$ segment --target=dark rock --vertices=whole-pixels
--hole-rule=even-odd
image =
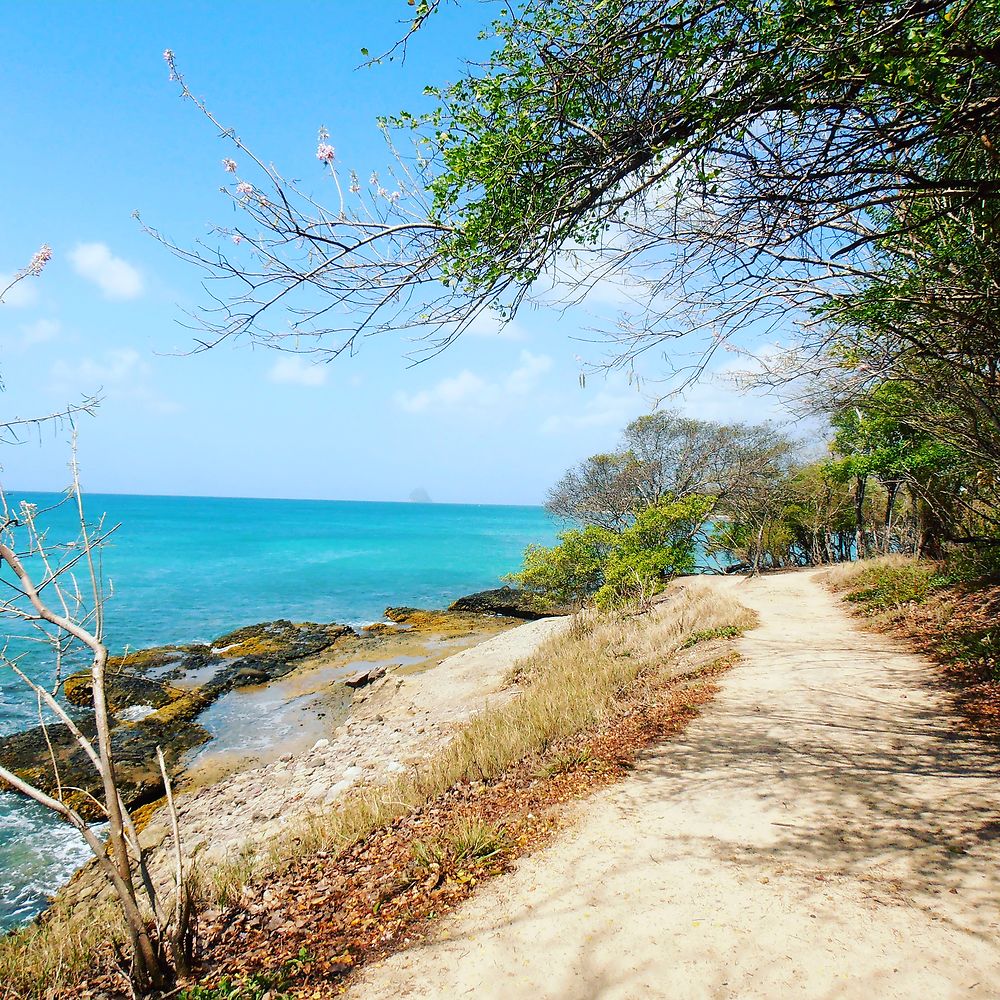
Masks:
[[[528,620],[572,614],[574,609],[569,607],[556,605],[531,592],[506,586],[499,588],[479,592],[460,598],[448,607],[448,611],[503,616]]]
[[[435,634],[442,637],[462,638],[479,632],[496,630],[497,626],[504,624],[498,615],[459,610],[427,610],[408,607],[390,607],[385,610],[384,614],[389,620],[415,632]],[[517,619],[511,619],[509,623],[514,624]]]
[[[745,562],[737,562],[726,566],[722,569],[722,573],[728,575],[734,575],[749,572],[752,568],[750,564]]]
[[[294,624],[286,619],[242,628],[217,639],[212,644],[212,653],[223,665],[206,687],[215,696],[248,684],[259,684],[282,677],[297,667],[300,660],[321,653],[339,640],[357,635],[349,626],[334,624],[322,625],[311,623]]]
[[[105,688],[109,706],[114,713],[126,708],[144,705],[159,709],[173,700],[177,693],[172,694],[170,686],[163,681],[123,672],[108,672]],[[64,685],[64,693],[67,701],[76,706],[91,707],[93,698],[92,693],[91,675],[89,671],[81,671],[67,678]]]
[[[187,751],[207,741],[211,735],[193,719],[208,703],[195,693],[180,697],[137,723],[118,722],[112,730],[112,747],[121,794],[129,809],[157,799],[163,794],[162,780],[156,760],[156,748],[162,747],[168,768],[175,768]],[[87,756],[65,726],[49,724],[47,736],[41,726],[0,739],[0,758],[15,774],[54,796],[62,785],[64,799],[88,819],[104,819],[102,812],[88,796],[101,799],[103,791],[98,774]],[[96,736],[92,713],[84,713],[74,720],[85,736],[93,742]],[[59,768],[59,783],[53,773],[49,745]]]
[[[292,672],[304,658],[320,653],[336,642],[356,634],[347,626],[280,621],[250,626],[222,637],[209,646],[160,647],[110,659],[106,687],[112,714],[112,744],[122,796],[129,809],[156,800],[164,793],[155,749],[162,747],[169,770],[177,770],[187,752],[212,738],[197,721],[198,715],[224,694],[236,688],[264,683]],[[54,796],[62,786],[65,799],[89,819],[104,818],[88,795],[101,799],[104,792],[92,763],[65,726],[50,723],[47,734],[41,726],[0,739],[0,759],[12,772]],[[95,739],[90,673],[86,671],[68,677],[65,686],[66,701],[79,708],[73,719],[88,739]],[[193,689],[170,683],[214,665],[218,667],[207,683]],[[141,704],[155,710],[139,721],[128,721],[115,714]],[[58,783],[52,766],[49,742],[59,768]],[[145,672],[160,671],[171,668],[160,676],[147,676]]]

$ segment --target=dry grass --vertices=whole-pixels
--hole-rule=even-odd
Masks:
[[[606,715],[624,690],[644,673],[671,676],[677,656],[692,634],[751,627],[754,615],[731,597],[701,588],[684,589],[645,615],[625,616],[586,611],[575,616],[568,631],[546,642],[513,669],[521,695],[479,714],[438,754],[426,764],[388,784],[354,791],[327,812],[314,814],[285,833],[280,841],[256,856],[249,878],[245,858],[237,862],[240,872],[220,873],[213,880],[231,886],[240,880],[254,881],[292,858],[323,851],[339,851],[464,779],[490,780],[529,754],[544,753],[553,742],[580,730]]]
[[[871,559],[841,563],[831,566],[816,576],[818,580],[838,592],[868,587],[887,575],[909,577],[916,573],[922,576],[936,572],[937,564],[903,555],[889,555]]]
[[[124,925],[117,909],[109,905],[74,911],[59,907],[52,908],[45,923],[27,927],[0,939],[0,998],[48,996],[65,984],[77,981],[89,966],[96,951],[110,941],[122,941],[125,937]]]
[[[644,615],[625,616],[586,611],[577,615],[566,632],[547,641],[513,671],[520,695],[475,717],[440,753],[412,772],[384,785],[356,790],[327,812],[315,814],[284,832],[278,841],[258,850],[248,850],[232,861],[198,878],[205,902],[225,905],[238,899],[245,885],[255,882],[292,859],[323,851],[337,853],[465,779],[490,780],[531,754],[543,754],[554,743],[608,716],[624,693],[642,676],[668,677],[680,671],[678,654],[695,634],[727,634],[753,625],[755,616],[731,597],[703,588],[683,588]],[[85,931],[70,914],[56,913],[39,928],[0,940],[0,981],[7,996],[36,997],[79,977],[110,926],[88,914]],[[491,831],[456,831],[456,840],[491,840]]]

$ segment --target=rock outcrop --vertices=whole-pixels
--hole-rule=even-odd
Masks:
[[[413,631],[431,633],[455,638],[474,634],[483,629],[484,625],[491,627],[496,626],[495,615],[463,610],[427,610],[409,607],[389,607],[384,612],[386,618]],[[510,625],[518,623],[512,619]]]
[[[525,620],[533,620],[572,614],[575,609],[567,606],[556,605],[529,591],[504,586],[504,587],[483,591],[462,597],[449,606],[448,611],[479,614],[497,615]]]
[[[169,646],[133,652],[110,659],[106,687],[112,715],[112,742],[121,792],[129,809],[158,799],[164,792],[155,752],[160,746],[171,770],[179,766],[187,752],[211,739],[209,732],[197,722],[199,714],[230,690],[274,681],[297,668],[306,659],[355,634],[348,626],[334,624],[294,623],[282,620],[245,627],[205,645]],[[49,724],[0,739],[0,758],[15,774],[53,795],[62,790],[64,799],[89,819],[104,818],[89,796],[101,797],[102,789],[92,764],[65,726]],[[80,708],[75,721],[86,737],[95,738],[90,673],[84,670],[65,679],[64,694],[69,704]],[[59,782],[51,763],[53,755],[58,765]]]

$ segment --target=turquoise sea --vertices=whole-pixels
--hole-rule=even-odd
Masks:
[[[112,652],[166,643],[207,640],[242,625],[279,618],[361,624],[381,619],[385,606],[443,607],[459,596],[498,585],[499,577],[517,567],[527,543],[551,544],[558,526],[540,507],[90,495],[86,499],[89,520],[105,515],[105,526],[121,523],[103,551],[103,569],[114,595],[107,605],[106,634]],[[0,931],[32,917],[44,906],[45,899],[88,855],[79,835],[20,797],[0,792]],[[36,723],[34,698],[9,671],[0,673],[0,735],[27,728]],[[51,540],[75,538],[73,510],[66,504],[48,516]],[[45,508],[58,496],[12,492],[9,498],[16,504],[23,499]],[[29,652],[28,667],[39,677],[50,669],[45,658]]]

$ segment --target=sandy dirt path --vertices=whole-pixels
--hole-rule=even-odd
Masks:
[[[680,738],[648,754],[631,779],[582,803],[579,822],[552,846],[524,860],[514,873],[494,882],[437,927],[434,939],[369,969],[349,994],[357,1000],[403,997],[604,1000],[627,998],[969,998],[1000,997],[1000,874],[995,857],[1000,834],[1000,758],[995,750],[964,736],[944,696],[927,688],[930,666],[883,637],[862,632],[808,571],[750,581],[721,579],[701,584],[726,588],[761,615],[761,626],[741,640],[742,663],[725,676],[721,693]]]

